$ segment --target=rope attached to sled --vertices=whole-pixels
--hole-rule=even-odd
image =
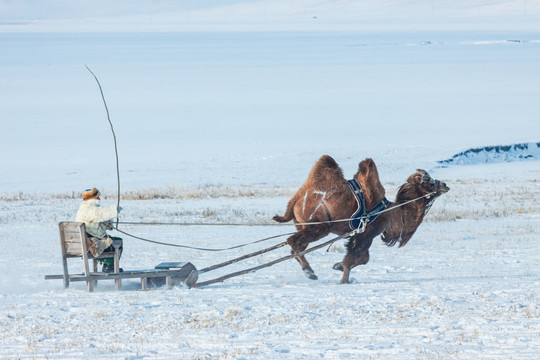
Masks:
[[[247,226],[290,226],[290,223],[257,223],[253,224],[249,223],[210,223],[188,222],[147,222],[125,221],[120,221],[119,224],[128,225],[147,225],[152,226],[156,225],[173,226]],[[437,192],[432,192],[411,200],[410,200],[389,208],[371,214],[371,216],[375,216],[391,210],[408,204],[412,202],[417,201],[423,198],[429,198]],[[295,226],[308,226],[335,223],[346,222],[350,221],[350,217],[345,219],[340,219],[316,222],[294,223]]]
[[[203,248],[171,243],[162,242],[144,238],[134,235],[118,229],[118,232],[139,240],[152,243],[169,246],[197,250],[213,252],[217,252],[235,249],[262,242],[277,238],[294,234],[294,232],[281,234],[261,239],[248,243],[234,246],[227,248]]]
[[[216,252],[231,250],[262,242],[281,237],[295,234],[295,232],[281,234],[261,239],[256,241],[227,248],[204,248],[185,245],[162,242],[144,238],[131,234],[117,228],[117,231],[133,238],[143,241],[161,245],[197,250],[203,251]],[[163,223],[153,222],[149,223],[141,222],[129,222],[119,222],[120,224],[139,225],[165,225],[188,226],[285,226],[285,225],[289,226],[290,224],[281,223],[269,224],[252,224],[230,223],[177,223],[171,222]],[[421,199],[430,197],[437,192],[432,192],[397,205],[371,214],[368,216],[377,216],[383,213]],[[294,226],[306,226],[317,225],[341,222],[350,221],[350,219],[340,219],[338,220],[334,220],[318,222],[300,223],[295,223]],[[354,230],[351,234],[356,234],[364,231],[365,227]],[[282,246],[287,243],[285,242],[277,245]]]

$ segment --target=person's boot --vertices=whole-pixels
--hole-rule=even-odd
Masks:
[[[112,264],[104,263],[102,268],[102,272],[107,273],[114,273],[114,265]],[[119,272],[123,272],[124,271],[123,268],[119,268]]]
[[[107,273],[113,273],[114,271],[114,265],[106,263],[104,263],[102,268],[102,272]]]

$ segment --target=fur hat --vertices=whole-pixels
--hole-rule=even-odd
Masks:
[[[94,198],[98,198],[101,194],[99,190],[96,188],[91,188],[93,189],[88,189],[84,191],[83,190],[82,196],[84,201]]]

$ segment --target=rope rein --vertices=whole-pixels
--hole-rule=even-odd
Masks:
[[[264,223],[255,224],[243,223],[208,223],[186,222],[144,222],[124,221],[120,221],[119,224],[128,225],[163,225],[186,226],[287,226],[292,225],[289,223]],[[378,212],[373,213],[372,215],[378,215],[396,208],[404,206],[412,202],[417,201],[423,198],[428,198],[437,192],[432,192],[419,197],[405,202],[392,207],[387,208]],[[344,222],[350,221],[350,217],[346,219],[341,219],[324,221],[316,222],[298,223],[294,223],[295,226],[306,226],[326,224]]]
[[[184,245],[162,242],[144,238],[137,236],[131,234],[124,231],[118,229],[118,232],[127,235],[136,239],[156,244],[170,246],[197,250],[213,252],[217,252],[235,249],[262,242],[277,238],[294,234],[294,232],[281,234],[265,238],[248,243],[234,246],[227,248],[203,248]]]
[[[235,249],[262,242],[281,237],[295,234],[295,232],[281,234],[265,238],[248,243],[226,248],[203,248],[177,244],[162,242],[144,238],[131,234],[121,230],[117,229],[118,232],[142,241],[168,246],[212,252],[217,252]],[[250,224],[228,223],[160,223],[154,222],[150,223],[140,222],[119,222],[120,224],[139,225],[166,225],[189,226],[289,226],[289,223],[261,224]],[[419,197],[380,211],[371,215],[378,215],[396,208],[404,206],[412,202],[417,201],[423,198],[428,198],[437,193],[436,192],[432,192]],[[317,225],[341,222],[349,221],[351,219],[340,219],[338,220],[324,221],[320,222],[300,223],[295,223],[294,226],[302,226]],[[351,236],[365,230],[365,226],[363,229],[357,229],[343,236]]]

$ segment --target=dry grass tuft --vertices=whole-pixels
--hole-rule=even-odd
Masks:
[[[181,200],[192,199],[240,198],[274,197],[285,196],[293,196],[295,189],[291,188],[274,186],[249,186],[209,185],[191,186],[171,186],[164,188],[150,188],[125,191],[121,193],[121,199],[126,200],[144,200],[167,199]],[[8,202],[13,201],[22,201],[44,199],[57,199],[64,200],[81,198],[81,192],[72,191],[71,192],[50,194],[48,193],[25,193],[21,192],[14,194],[8,193],[0,194],[0,200]],[[116,199],[117,193],[102,193],[102,199]]]

